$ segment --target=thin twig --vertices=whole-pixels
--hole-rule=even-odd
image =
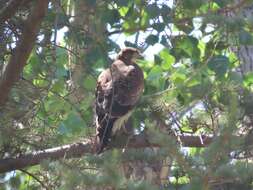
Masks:
[[[30,176],[38,182],[41,186],[47,190],[50,190],[50,188],[45,185],[38,177],[31,173],[23,169],[20,169],[18,170]]]

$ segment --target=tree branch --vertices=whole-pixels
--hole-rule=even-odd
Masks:
[[[16,158],[11,158],[1,159],[0,162],[0,173],[2,173],[18,169],[21,169],[30,166],[36,165],[40,163],[42,161],[47,159],[56,160],[62,158],[72,158],[79,157],[83,154],[85,153],[89,153],[93,152],[92,149],[93,146],[91,142],[86,142],[82,143],[77,143],[66,145],[61,146],[34,152],[22,155]]]
[[[37,177],[33,174],[25,170],[21,169],[20,170],[20,171],[30,176],[42,186],[45,190],[49,190],[49,188]]]
[[[7,99],[9,93],[14,83],[18,80],[21,73],[33,48],[39,28],[44,16],[45,16],[48,6],[48,4],[49,0],[44,0],[40,1],[36,1],[36,3],[31,13],[25,23],[23,32],[11,57],[10,58],[9,62],[2,76],[1,75],[0,88],[0,105],[4,105]]]
[[[16,158],[12,158],[0,159],[0,173],[8,172],[14,170],[21,169],[30,166],[36,165],[45,160],[56,160],[64,158],[75,158],[80,157],[88,153],[95,154],[95,149],[94,145],[93,140],[89,140],[85,142],[71,144],[43,150],[30,153],[22,155]],[[181,136],[180,139],[182,142],[183,146],[188,147],[204,147],[212,142],[212,137],[202,136],[202,141],[199,136]],[[126,147],[133,148],[157,147],[161,145],[151,143],[147,141],[148,137],[142,134],[138,135],[133,136]],[[124,144],[113,147],[117,148],[124,148]]]

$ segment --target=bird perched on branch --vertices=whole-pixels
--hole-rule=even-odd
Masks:
[[[144,80],[143,73],[140,67],[136,64],[136,60],[141,58],[140,52],[134,48],[128,47],[122,50],[121,50],[116,59],[109,68],[103,71],[99,76],[97,81],[95,110],[96,112],[96,136],[99,147],[97,150],[97,153],[101,153],[105,147],[109,142],[112,136],[115,135],[116,131],[125,127],[125,125],[129,118],[133,109],[136,105],[143,91],[144,85]]]

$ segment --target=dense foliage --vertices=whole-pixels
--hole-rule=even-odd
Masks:
[[[253,9],[252,0],[215,0],[211,1],[199,0],[149,0],[105,0],[57,0],[49,2],[47,14],[44,18],[31,53],[17,83],[13,85],[8,99],[0,108],[0,158],[14,158],[32,151],[45,149],[70,143],[79,142],[95,136],[93,113],[94,92],[98,74],[111,63],[115,55],[124,45],[139,48],[147,58],[138,63],[144,71],[145,81],[145,91],[139,104],[132,114],[132,123],[136,134],[144,134],[150,143],[160,144],[160,148],[130,149],[126,147],[124,152],[120,149],[107,150],[101,155],[86,154],[78,158],[67,159],[63,157],[56,161],[46,159],[38,165],[2,174],[0,180],[0,189],[146,189],[178,189],[182,190],[235,189],[252,189],[253,175],[252,155],[253,99],[252,85],[253,81],[252,69],[242,69],[248,64],[253,52],[242,59],[241,52],[243,46],[248,52],[253,43],[253,16],[245,16],[244,11]],[[7,65],[25,31],[25,23],[37,1],[20,1],[21,3],[9,18],[4,16],[6,8],[11,1],[1,0],[3,7],[0,11],[0,69],[3,77]],[[144,172],[138,177],[132,170],[129,175],[123,168],[129,163],[135,163],[136,171],[140,162],[145,162],[145,169],[150,173],[154,170],[159,173],[166,167],[167,171],[165,178],[155,181]],[[201,143],[207,138],[212,138],[212,144],[200,143],[193,147],[180,140],[182,136],[198,136]],[[156,170],[156,163],[162,163],[162,167]]]

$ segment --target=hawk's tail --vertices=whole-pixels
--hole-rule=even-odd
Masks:
[[[97,126],[97,141],[99,145],[99,147],[97,151],[98,154],[102,152],[103,150],[108,144],[111,138],[112,129],[115,121],[117,119],[113,118],[110,118],[106,117],[100,120],[99,121],[99,117],[96,122]]]

